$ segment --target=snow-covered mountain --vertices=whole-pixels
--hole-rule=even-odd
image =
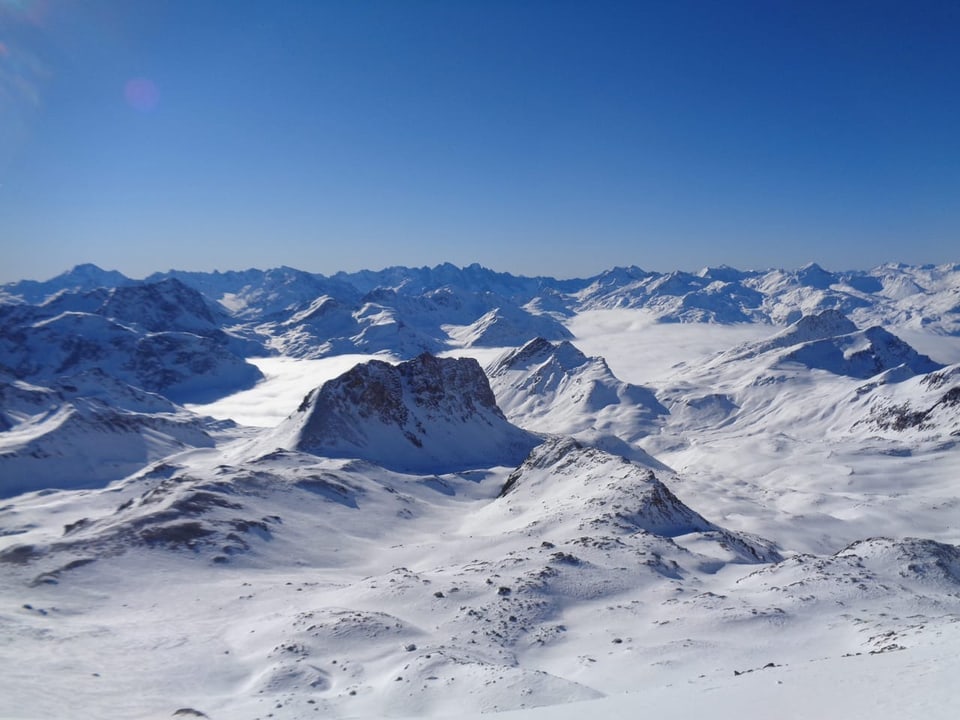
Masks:
[[[858,399],[865,403],[864,416],[857,423],[866,427],[872,432],[894,438],[912,434],[918,436],[915,441],[949,442],[954,438],[960,437],[960,365],[952,365],[939,371],[912,378],[896,385],[880,382],[868,384],[857,389]]]
[[[200,294],[174,279],[156,283],[132,284],[77,293],[62,291],[38,305],[0,305],[0,367],[19,379],[42,383],[65,375],[100,369],[123,381],[152,392],[160,392],[177,401],[208,399],[251,386],[263,376],[256,367],[245,362],[242,356],[252,349],[249,343],[220,329],[220,320]]]
[[[82,293],[101,288],[119,287],[134,282],[118,271],[105,271],[92,263],[79,265],[46,281],[24,280],[0,286],[0,298],[6,297],[19,301],[32,304],[40,304],[59,292]]]
[[[629,266],[578,281],[517,277],[479,267],[392,268],[326,277],[289,268],[222,273],[164,273],[140,282],[85,265],[46,283],[17,282],[0,288],[0,610],[6,641],[0,644],[0,715],[31,718],[85,715],[97,717],[449,717],[514,710],[582,701],[576,712],[629,716],[644,706],[665,717],[690,717],[708,704],[717,717],[760,717],[786,702],[800,714],[896,717],[928,700],[925,717],[953,717],[947,691],[931,694],[930,676],[953,667],[960,609],[960,538],[957,528],[960,416],[960,266],[884,266],[870,271],[831,272],[812,264],[798,270],[744,271],[726,267],[663,274]],[[295,371],[314,387],[276,428],[241,427],[227,420],[242,401],[279,404]],[[844,687],[843,698],[818,703],[826,680]],[[913,672],[894,715],[890,687]],[[553,707],[550,717],[572,717],[570,708]]]
[[[251,386],[262,377],[258,369],[229,350],[220,338],[179,331],[140,333],[115,321],[95,314],[68,312],[57,316],[6,330],[0,341],[0,365],[16,377],[32,382],[47,382],[64,375],[99,369],[123,381],[150,392],[160,392],[177,401],[196,401],[224,395]]]
[[[611,536],[655,536],[674,539],[683,537],[681,544],[687,544],[710,557],[708,565],[715,564],[717,555],[726,561],[751,563],[778,561],[780,556],[770,543],[758,538],[739,537],[706,520],[679,500],[651,471],[622,457],[582,445],[571,439],[561,437],[542,444],[508,477],[501,494],[508,511],[510,526],[544,529],[550,527],[548,538],[556,542],[570,543],[588,533],[598,545],[609,541]]]
[[[331,457],[361,458],[391,469],[423,473],[441,473],[481,467],[516,465],[540,439],[510,424],[502,414],[480,365],[473,359],[437,358],[425,353],[412,360],[393,365],[378,360],[362,364],[308,394],[299,407],[265,442],[274,442],[280,447]]]
[[[211,335],[216,328],[224,332],[233,351],[241,355],[270,352],[300,357],[319,357],[352,352],[394,352],[407,359],[424,351],[437,353],[450,343],[460,346],[516,346],[538,336],[553,340],[571,339],[562,321],[578,311],[611,308],[641,308],[660,322],[727,323],[764,322],[780,326],[828,310],[842,311],[860,326],[896,326],[960,334],[960,270],[957,266],[919,267],[889,264],[867,272],[829,272],[813,263],[798,270],[740,271],[726,266],[689,272],[655,273],[634,267],[616,268],[591,278],[565,280],[518,277],[473,265],[462,269],[448,264],[430,268],[395,268],[325,276],[289,268],[219,273],[170,271],[138,281],[87,264],[46,282],[26,281],[0,286],[0,316],[10,321],[14,305],[47,308],[39,314],[48,318],[63,312],[92,312],[141,328],[177,329]]]
[[[449,330],[450,336],[464,347],[503,347],[519,345],[535,337],[544,337],[555,340],[572,339],[571,333],[558,321],[550,315],[534,315],[520,308],[498,308],[488,312],[468,326]]]
[[[901,378],[940,370],[942,365],[919,353],[902,340],[881,327],[876,326],[860,331],[856,325],[837,310],[826,310],[818,314],[804,316],[783,331],[764,341],[733,350],[722,358],[723,362],[735,361],[765,355],[773,357],[776,364],[798,363],[808,368],[825,370],[832,373],[862,379],[866,379],[894,370]]]
[[[98,370],[88,370],[77,375],[62,377],[46,388],[17,380],[0,381],[0,497],[9,497],[25,492],[55,488],[100,487],[136,472],[146,465],[188,448],[213,447],[215,443],[210,433],[224,424],[196,417],[158,395],[144,392],[119,381]]]
[[[586,356],[567,340],[556,344],[537,337],[519,348],[507,351],[487,367],[486,371],[499,405],[508,418],[533,431],[577,436],[592,444],[603,443],[603,438],[615,438],[627,444],[655,430],[659,419],[667,413],[651,390],[624,382],[615,377],[603,358]]]
[[[321,295],[334,295],[348,301],[356,298],[359,294],[351,286],[331,280],[315,274],[284,266],[264,271],[255,269],[223,272],[187,272],[173,270],[152,275],[144,281],[153,282],[174,279],[195,289],[211,301],[216,303],[240,322],[259,322],[285,319],[299,308]]]

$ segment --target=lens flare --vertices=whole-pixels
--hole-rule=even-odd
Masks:
[[[34,25],[38,26],[42,25],[49,13],[48,3],[47,0],[0,0],[0,17],[4,16]]]
[[[133,108],[141,112],[148,112],[154,110],[159,103],[160,97],[159,90],[154,82],[150,79],[141,77],[132,79],[126,82],[124,89],[124,96],[127,103]]]

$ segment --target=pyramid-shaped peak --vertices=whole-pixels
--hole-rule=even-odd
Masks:
[[[79,289],[97,286],[111,286],[123,284],[129,282],[129,278],[115,270],[105,270],[93,263],[79,264],[55,277],[49,282],[67,287],[75,287]]]
[[[508,353],[500,365],[507,367],[514,367],[536,359],[544,359],[554,352],[556,346],[548,340],[542,337],[537,337],[525,344],[521,347]]]
[[[102,275],[108,272],[93,263],[82,263],[76,265],[72,268],[64,273],[64,275],[79,276],[97,276]]]
[[[826,289],[837,281],[837,277],[814,262],[810,262],[799,269],[796,274],[798,280],[801,284],[818,289]]]
[[[518,348],[507,352],[488,367],[488,374],[494,377],[510,370],[516,370],[543,363],[552,358],[562,367],[567,369],[578,367],[587,362],[589,358],[571,343],[565,340],[558,343],[553,343],[541,337],[537,337]]]

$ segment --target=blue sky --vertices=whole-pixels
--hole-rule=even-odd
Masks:
[[[0,0],[0,281],[47,277],[88,260],[139,277],[156,270],[293,266],[318,272],[455,262],[526,274],[584,276],[618,264],[665,270],[725,263],[741,267],[795,267],[813,259],[829,269],[864,268],[888,261],[935,263],[960,260],[960,3],[823,0],[572,2],[429,1]]]

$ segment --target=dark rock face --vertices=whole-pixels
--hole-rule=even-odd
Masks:
[[[360,365],[308,394],[299,408],[280,429],[294,449],[321,455],[364,458],[393,469],[435,472],[518,463],[538,441],[537,437],[510,424],[498,407],[485,375],[477,362],[471,359],[444,359],[425,354],[395,366],[378,360]]]
[[[915,407],[908,403],[897,405],[887,405],[882,403],[874,407],[866,418],[861,421],[880,429],[902,432],[912,429],[931,431],[939,430],[954,436],[960,436],[960,432],[957,428],[960,423],[960,386],[955,386],[944,392],[936,401],[926,407]]]
[[[217,329],[217,321],[201,294],[176,279],[169,279],[154,283],[121,286],[113,288],[97,313],[122,321],[135,324],[151,332],[175,330],[204,331],[209,332]]]

